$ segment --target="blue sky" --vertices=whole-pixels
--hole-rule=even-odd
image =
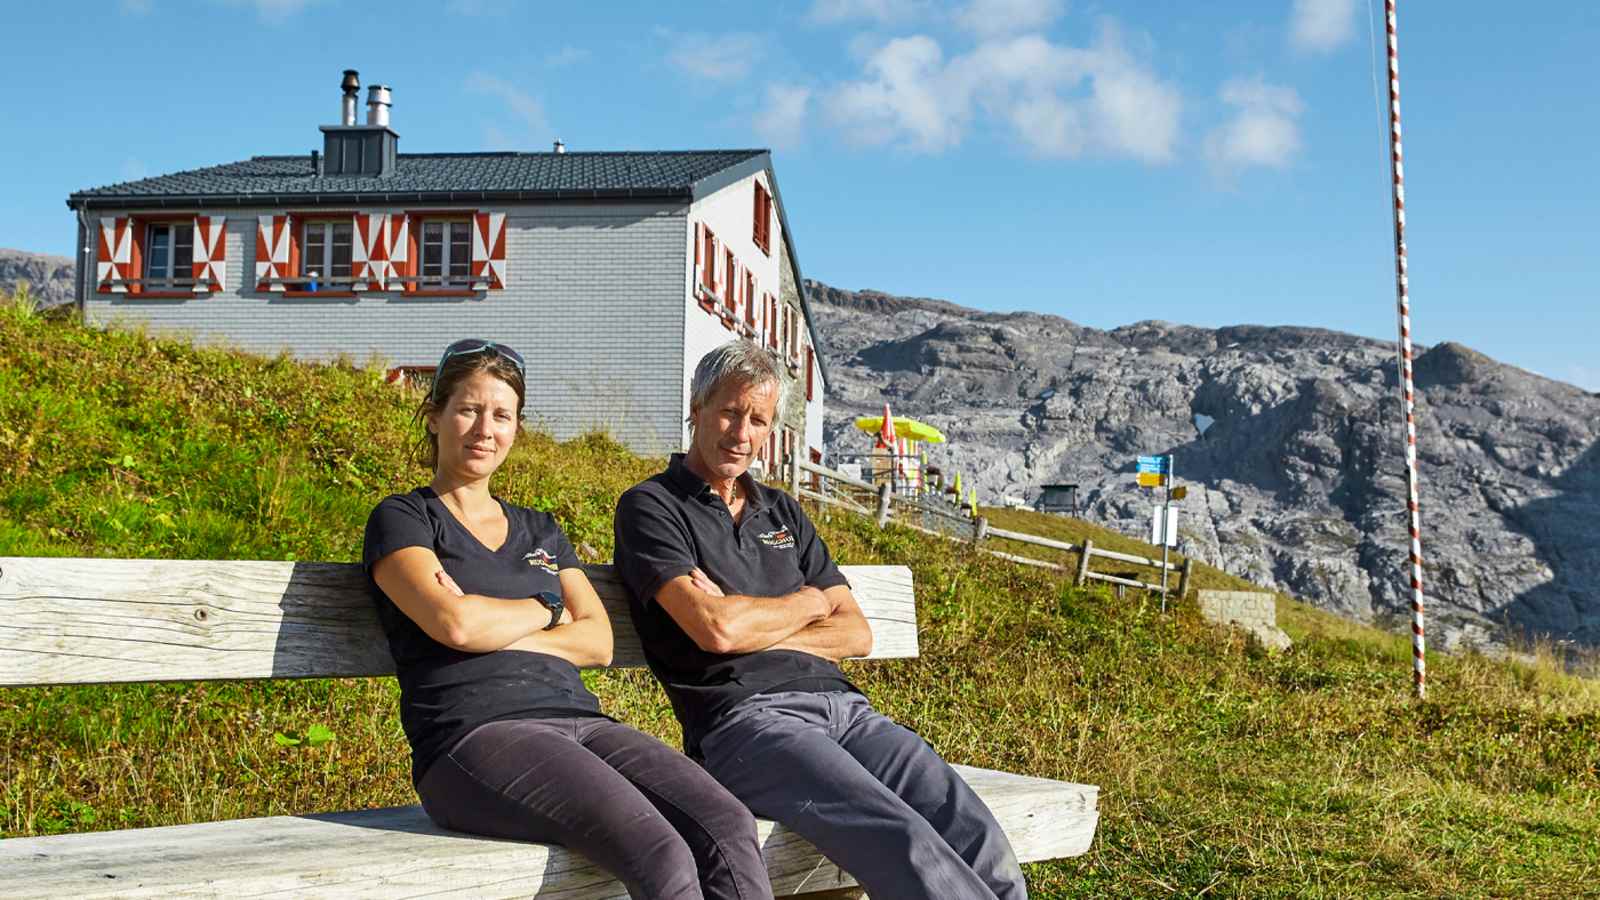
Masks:
[[[75,228],[62,200],[76,189],[261,154],[307,153],[337,116],[340,69],[392,86],[402,151],[545,149],[558,136],[573,150],[771,146],[805,274],[838,286],[941,297],[987,310],[1040,310],[1103,328],[1151,318],[1207,326],[1243,323],[1318,325],[1391,340],[1395,333],[1388,174],[1369,40],[1369,10],[1382,60],[1382,0],[1090,3],[1077,0],[809,0],[787,3],[526,4],[504,0],[362,3],[351,0],[108,0],[76,4],[6,3],[0,17],[13,78],[2,91],[0,246],[69,254]],[[1600,391],[1600,237],[1596,142],[1600,137],[1600,19],[1585,2],[1516,9],[1483,0],[1400,2],[1400,35],[1414,325],[1419,342],[1459,341],[1508,362]]]

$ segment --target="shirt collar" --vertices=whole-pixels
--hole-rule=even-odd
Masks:
[[[667,474],[688,496],[707,500],[716,495],[710,485],[687,467],[685,460],[687,455],[683,453],[674,453],[670,455]],[[738,477],[737,481],[748,510],[758,509],[766,505],[762,492],[762,486],[746,471]]]

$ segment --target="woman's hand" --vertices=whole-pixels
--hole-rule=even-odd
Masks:
[[[450,575],[441,568],[436,574],[436,581],[455,596],[459,597],[465,595]]]
[[[441,569],[435,575],[439,584],[456,596],[464,596],[464,593],[448,573]],[[561,613],[556,622],[557,627],[570,624],[574,621],[570,608],[564,606]]]

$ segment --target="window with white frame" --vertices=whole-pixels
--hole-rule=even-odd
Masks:
[[[421,240],[421,286],[426,287],[467,285],[470,281],[471,245],[471,223],[466,220],[428,220],[423,222]]]
[[[349,280],[352,274],[352,247],[353,223],[347,219],[334,221],[307,220],[302,227],[302,248],[301,275],[308,280],[315,278]]]
[[[143,280],[146,288],[174,288],[192,286],[193,237],[193,222],[152,222],[147,227],[144,246],[145,262]]]

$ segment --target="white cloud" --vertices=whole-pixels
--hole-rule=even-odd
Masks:
[[[807,122],[812,93],[811,89],[801,86],[774,85],[767,86],[762,111],[757,115],[755,125],[757,133],[772,146],[792,146],[801,142]]]
[[[1219,170],[1229,171],[1254,166],[1285,168],[1304,146],[1297,121],[1303,110],[1303,104],[1298,94],[1291,88],[1268,84],[1258,77],[1253,79],[1234,79],[1224,84],[1220,92],[1221,101],[1237,110],[1232,119],[1212,131],[1205,141],[1205,157]]]
[[[470,92],[490,95],[499,99],[510,116],[493,115],[485,127],[486,138],[493,149],[511,149],[518,143],[509,127],[511,118],[521,121],[522,147],[537,142],[542,142],[551,129],[540,100],[509,81],[483,72],[474,72],[468,78],[465,85]]]
[[[831,117],[842,127],[850,130],[856,140],[870,144],[884,144],[904,140],[917,150],[940,151],[958,142],[968,109],[965,86],[957,83],[945,66],[941,47],[932,37],[921,35],[891,40],[873,53],[866,63],[866,79],[840,85],[827,100]]]
[[[1290,24],[1290,38],[1293,46],[1301,50],[1315,52],[1330,52],[1351,39],[1355,33],[1356,0],[1294,0]]]
[[[1160,163],[1175,158],[1182,102],[1181,93],[1124,50],[1118,29],[1108,24],[1092,47],[1073,47],[1034,34],[984,41],[969,52],[946,60],[938,41],[925,35],[890,40],[866,57],[863,78],[834,86],[821,101],[832,123],[858,143],[900,145],[919,152],[939,152],[958,145],[980,115],[1012,130],[1015,140],[1035,154],[1048,157],[1073,157],[1089,153]]]
[[[660,28],[657,33],[671,43],[666,59],[673,66],[693,76],[715,81],[732,81],[746,77],[756,62],[765,56],[765,41],[760,35],[739,32],[718,34],[694,33],[680,33]]]
[[[546,57],[543,63],[549,68],[560,68],[586,61],[591,55],[587,49],[570,46],[566,46]]]
[[[1035,31],[1045,28],[1059,18],[1065,10],[1065,0],[973,0],[954,15],[957,24],[980,35],[996,35]]]
[[[888,24],[908,21],[921,15],[928,7],[926,0],[814,0],[806,16],[809,21],[821,24],[830,24],[849,21],[865,20]]]

